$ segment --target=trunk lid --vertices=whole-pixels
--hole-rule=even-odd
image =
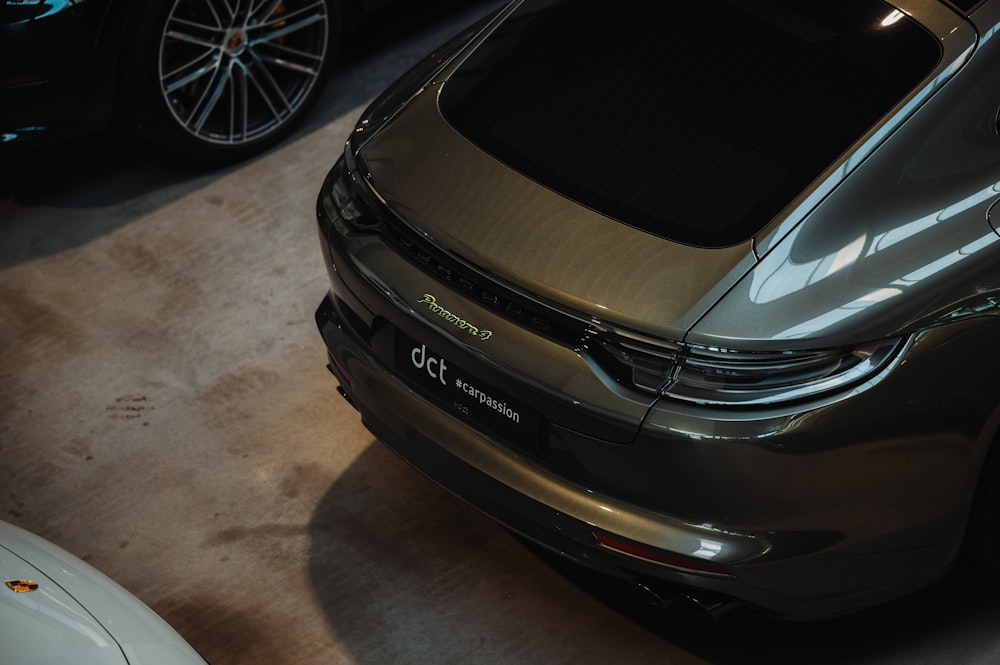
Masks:
[[[447,253],[520,292],[594,319],[671,340],[680,340],[691,324],[754,264],[750,241],[722,249],[699,248],[670,241],[613,220],[535,183],[470,143],[441,116],[436,101],[437,86],[425,90],[410,107],[362,148],[359,157],[370,186],[403,221]]]

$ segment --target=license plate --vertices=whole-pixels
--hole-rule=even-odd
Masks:
[[[487,383],[471,372],[422,343],[397,330],[395,348],[395,361],[398,368],[431,394],[437,402],[461,419],[476,427],[488,430],[503,437],[506,441],[531,451],[537,450],[540,442],[541,419],[538,413],[523,403]]]

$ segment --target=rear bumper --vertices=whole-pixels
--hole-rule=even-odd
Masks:
[[[333,216],[322,194],[318,206],[321,243],[332,287],[315,316],[328,350],[331,370],[373,434],[433,481],[514,531],[587,567],[650,587],[693,590],[735,600],[777,616],[805,620],[835,616],[893,599],[931,584],[946,572],[961,546],[966,514],[983,456],[995,431],[995,390],[988,372],[969,373],[979,348],[995,336],[992,321],[968,321],[962,337],[929,331],[908,353],[905,363],[877,386],[839,399],[781,412],[724,413],[663,403],[649,404],[631,438],[613,440],[596,435],[585,406],[559,403],[568,394],[591,397],[604,388],[588,382],[590,369],[578,353],[549,343],[477,306],[407,262],[372,232],[353,232]],[[498,388],[536,404],[547,425],[541,450],[532,451],[461,418],[398,368],[393,349],[398,330]],[[496,331],[487,356],[480,355],[457,333],[413,305],[425,291],[459,304],[468,319]],[[633,403],[609,392],[602,415]],[[955,367],[955,376],[923,372],[928,365]],[[621,425],[606,428],[607,433],[622,434]]]
[[[364,425],[390,449],[443,488],[515,532],[591,569],[665,593],[690,590],[730,599],[777,616],[805,620],[834,616],[889,599],[929,584],[946,571],[944,566],[927,568],[928,561],[948,559],[945,548],[882,555],[876,561],[869,557],[826,559],[818,552],[797,560],[794,534],[730,533],[684,521],[606,497],[558,477],[523,456],[467,428],[408,387],[360,345],[343,323],[334,298],[326,297],[315,316],[328,350],[331,370],[350,402],[359,410]],[[659,563],[621,553],[602,545],[595,534],[607,534],[629,543],[646,544],[651,530],[657,532],[655,543],[673,542],[678,565]],[[893,566],[918,571],[879,587],[854,588],[851,579],[860,571]],[[696,570],[697,552],[715,551],[720,562],[716,572]],[[844,588],[844,593],[811,597],[802,589],[813,587],[819,578],[825,587]],[[774,555],[783,550],[790,554],[786,557]],[[813,539],[815,534],[801,534],[802,538]]]
[[[316,320],[329,352],[330,367],[345,396],[360,413],[364,425],[383,443],[440,486],[519,534],[584,565],[622,579],[635,579],[642,576],[644,567],[653,578],[662,573],[662,566],[633,561],[599,545],[594,530],[615,534],[618,521],[633,524],[640,521],[693,552],[706,546],[749,557],[767,550],[767,540],[754,536],[724,534],[690,525],[604,497],[564,481],[515,452],[469,430],[409,388],[352,339],[331,297],[325,298],[317,311]],[[724,590],[725,573],[707,574],[694,586],[705,588],[720,583]],[[678,568],[674,573],[677,582],[687,581],[691,575]]]

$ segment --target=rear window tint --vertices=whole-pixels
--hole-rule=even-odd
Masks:
[[[714,3],[571,0],[525,5],[479,48],[446,83],[441,98],[442,113],[459,132],[501,161],[560,194],[629,225],[670,240],[705,247],[733,246],[754,236],[800,192],[929,73],[941,56],[937,39],[881,1],[771,0]]]

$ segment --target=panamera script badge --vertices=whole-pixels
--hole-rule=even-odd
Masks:
[[[460,329],[484,340],[489,340],[492,336],[492,331],[481,329],[449,311],[437,303],[435,296],[425,293],[420,300],[416,301],[420,304],[426,304],[428,309],[448,322]]]

